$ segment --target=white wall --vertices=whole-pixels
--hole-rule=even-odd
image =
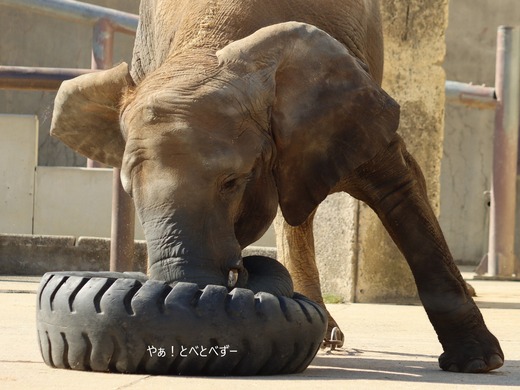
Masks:
[[[14,234],[32,233],[34,182],[34,173],[37,162],[37,150],[38,122],[35,116],[0,115],[0,232]]]
[[[37,166],[38,122],[36,117],[19,115],[0,115],[0,233],[20,234],[86,236],[95,237],[110,237],[111,223],[112,169],[95,169],[64,167],[45,167]],[[140,223],[136,221],[136,239],[144,239]]]
[[[64,235],[98,237],[110,237],[111,225],[112,169],[95,169],[68,167],[37,167],[35,179],[34,219],[33,234],[50,235]],[[144,239],[142,228],[136,220],[135,239]]]

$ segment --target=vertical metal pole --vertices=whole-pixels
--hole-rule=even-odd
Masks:
[[[491,191],[490,228],[489,242],[488,269],[489,276],[511,277],[515,272],[515,260],[514,247],[517,167],[520,95],[520,27],[508,27],[502,26],[498,28],[497,43],[496,84],[497,104],[495,120],[494,151]]]
[[[112,221],[111,234],[110,267],[110,271],[133,271],[134,244],[134,232],[135,212],[133,202],[123,189],[121,184],[120,175],[120,170],[114,167],[113,172],[112,199]],[[109,21],[105,19],[101,19],[94,25],[93,34],[92,69],[106,69],[112,67],[114,31],[112,26]]]
[[[113,172],[112,219],[111,239],[110,262],[110,270],[122,272],[125,271],[133,271],[134,245],[135,211],[133,201],[127,193],[123,189],[120,178],[120,170],[114,167]]]
[[[112,59],[113,61],[113,51],[114,31],[109,20],[105,19],[101,19],[93,25],[93,31],[92,53],[91,64],[91,68],[97,70],[108,69],[113,66]],[[99,168],[103,167],[103,164],[87,158],[87,168]]]

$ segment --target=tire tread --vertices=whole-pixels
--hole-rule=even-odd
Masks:
[[[107,278],[105,282],[101,287],[94,297],[93,300],[95,311],[98,314],[102,313],[101,302],[102,299],[104,295],[107,291],[112,285],[115,281],[114,279],[109,279]]]
[[[160,314],[164,314],[165,313],[166,299],[172,290],[173,289],[169,286],[165,285],[164,286],[162,291],[157,298],[156,305],[157,309]]]
[[[48,355],[47,354],[48,364],[52,367],[56,367],[56,365],[54,363],[52,356],[52,350],[53,348],[50,337],[48,332],[47,331],[45,332],[46,338]]]
[[[82,340],[85,346],[85,352],[83,358],[83,366],[86,371],[92,371],[92,363],[91,365],[92,352],[93,346],[88,334],[86,332],[82,332],[81,335]]]
[[[87,278],[82,278],[81,280],[75,288],[70,294],[68,301],[69,310],[71,313],[74,312],[74,303],[75,299],[78,294],[86,284],[87,284],[88,280]]]
[[[54,302],[57,294],[60,289],[67,280],[68,279],[67,277],[63,277],[59,282],[50,295],[49,304],[50,302],[50,310],[53,311],[54,311]]]
[[[60,332],[60,334],[62,341],[62,346],[63,348],[61,361],[60,363],[66,368],[70,368],[70,365],[68,361],[68,355],[69,347],[66,335],[64,332]]]
[[[123,304],[127,314],[131,316],[135,314],[135,312],[132,306],[132,302],[135,296],[139,291],[141,289],[142,285],[139,281],[135,281],[133,285],[124,296],[123,300]]]

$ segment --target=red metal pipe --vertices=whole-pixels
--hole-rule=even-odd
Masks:
[[[113,53],[114,31],[112,24],[108,19],[100,19],[94,24],[93,29],[92,51],[91,66],[93,70],[99,70],[111,68],[113,64]],[[99,162],[89,159],[87,159],[87,168],[101,168],[105,166]]]
[[[134,248],[135,210],[132,198],[123,189],[120,178],[120,169],[114,167],[113,171],[112,188],[112,218],[111,237],[110,260],[110,270],[120,272],[129,271],[133,271]]]
[[[94,24],[93,29],[92,54],[91,65],[92,69],[110,69],[113,65],[113,51],[114,35],[115,31],[111,22],[107,19],[100,19]]]

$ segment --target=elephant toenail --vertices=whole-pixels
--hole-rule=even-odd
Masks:
[[[232,289],[233,288],[235,287],[238,281],[238,269],[231,269],[228,274],[228,288]]]
[[[492,370],[500,367],[504,364],[504,360],[501,356],[494,354],[496,355],[492,355],[489,360],[489,366],[490,370]]]
[[[448,371],[453,372],[458,372],[460,371],[457,365],[455,364],[451,364],[448,369]]]
[[[464,370],[465,373],[476,373],[489,371],[485,362],[481,359],[472,359],[466,366]]]

